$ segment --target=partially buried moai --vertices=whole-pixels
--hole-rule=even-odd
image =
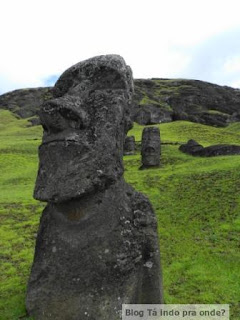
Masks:
[[[35,255],[27,290],[26,305],[28,313],[36,319],[78,320],[83,319],[95,320],[120,319],[122,303],[163,303],[159,249],[156,218],[149,200],[126,183],[123,178],[123,146],[126,132],[130,127],[128,113],[133,92],[133,82],[131,70],[119,55],[108,55],[97,57],[78,63],[63,73],[54,87],[54,98],[44,103],[40,111],[40,118],[44,131],[42,144],[39,148],[39,169],[34,194],[35,199],[49,202],[43,212],[36,242]]]
[[[141,154],[142,156],[142,167],[140,168],[156,167],[160,165],[161,146],[160,135],[160,131],[158,127],[146,127],[143,129],[142,136]]]
[[[124,149],[124,155],[133,155],[135,152],[135,137],[133,136],[128,136],[125,138]]]

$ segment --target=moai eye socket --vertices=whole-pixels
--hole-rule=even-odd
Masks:
[[[59,110],[59,114],[60,112],[61,116],[67,119],[73,120],[74,121],[78,121],[80,119],[78,114],[77,114],[71,110],[68,109],[63,107],[64,108],[60,108]]]
[[[89,114],[86,112],[81,108],[79,109],[73,110],[67,109],[63,110],[61,115],[66,119],[70,127],[77,129],[86,129],[89,125],[90,120],[89,119]]]
[[[155,154],[155,149],[152,147],[148,147],[146,148],[145,149],[145,153],[150,154]]]
[[[58,109],[58,113],[59,115],[65,123],[65,128],[69,127],[73,129],[83,129],[87,127],[88,123],[88,118],[86,114],[83,110],[76,110],[76,111],[69,108],[62,107]]]
[[[39,115],[40,116],[40,120],[45,133],[50,134],[52,133],[55,134],[63,130],[64,126],[64,122],[62,121],[61,117],[57,111],[56,109],[52,108],[51,109],[47,106],[48,107],[43,107],[42,110]]]

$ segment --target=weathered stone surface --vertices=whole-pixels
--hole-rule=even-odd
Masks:
[[[147,127],[143,129],[142,138],[142,145],[141,149],[142,161],[142,168],[152,167],[155,166],[159,166],[160,164],[161,146],[160,137],[160,133],[159,128],[155,127]]]
[[[217,127],[225,127],[232,121],[229,119],[235,119],[229,115],[217,113],[216,114],[212,114],[207,112],[191,113],[181,112],[177,111],[173,113],[173,121],[182,120],[189,121],[197,123],[205,124]]]
[[[149,125],[154,124],[167,122],[171,122],[172,120],[172,116],[173,112],[171,111],[166,110],[162,109],[160,105],[148,104],[145,105],[136,107],[135,108],[133,112],[132,110],[133,116],[133,120],[139,124],[144,125]]]
[[[124,109],[127,105],[124,93],[117,90],[110,92],[97,90],[90,93],[86,98],[82,99],[74,95],[66,95],[62,97],[51,100],[43,105],[40,116],[44,129],[43,142],[39,149],[39,155],[40,163],[37,181],[34,195],[36,199],[55,202],[65,201],[99,189],[103,189],[110,184],[116,182],[123,173],[122,154],[123,156],[124,128],[122,123],[124,114]]]
[[[221,144],[209,146],[204,148],[204,147],[193,140],[189,140],[186,144],[180,145],[179,150],[185,153],[195,156],[211,157],[215,156],[228,155],[239,155],[240,153],[240,146],[236,145],[233,145]]]
[[[166,121],[185,120],[214,126],[221,127],[228,125],[229,122],[239,121],[240,107],[240,90],[229,87],[216,85],[202,81],[181,79],[156,79],[135,79],[135,88],[134,101],[132,111],[132,119],[141,124],[149,124],[154,122],[152,121],[160,122],[156,115],[157,108],[164,116],[161,122]],[[146,116],[141,115],[140,109]],[[154,105],[154,109],[149,107]]]
[[[124,154],[127,155],[133,155],[135,152],[135,137],[133,136],[128,136],[125,138],[124,149]]]
[[[204,148],[205,149],[200,152],[200,156],[204,156],[208,157],[226,155],[239,155],[240,153],[240,146],[236,145],[218,144],[220,145],[215,145]]]
[[[133,83],[132,72],[129,66],[126,66],[124,59],[118,55],[118,59],[110,59],[110,55],[103,55],[78,63],[65,71],[58,80],[53,90],[54,97],[60,97],[67,93],[70,95],[76,95],[81,94],[81,96],[90,91],[100,90],[105,90],[109,89],[114,90],[120,89],[125,91],[129,99],[132,99],[133,91]]]
[[[49,202],[42,215],[36,245],[34,261],[28,285],[26,305],[28,312],[38,320],[48,319],[69,320],[89,319],[94,320],[119,319],[122,303],[163,303],[158,237],[156,219],[152,208],[147,198],[133,190],[123,179],[123,169],[122,160],[125,135],[130,125],[128,113],[133,88],[130,69],[121,57],[114,55],[94,57],[67,70],[56,84],[54,91],[55,98],[45,103],[41,108],[40,116],[44,131],[43,142],[39,149],[40,162],[34,197]]]
[[[192,139],[190,140],[185,144],[182,144],[179,148],[179,150],[185,153],[193,155],[196,154],[203,149],[203,146],[199,144],[199,143]]]

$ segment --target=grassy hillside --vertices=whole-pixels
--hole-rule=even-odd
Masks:
[[[140,170],[140,154],[125,157],[125,179],[138,190],[149,196],[158,218],[166,303],[231,303],[232,319],[237,320],[240,310],[238,303],[240,292],[240,284],[239,265],[240,261],[239,244],[240,220],[240,156],[232,156],[209,158],[192,157],[180,152],[174,143],[185,142],[192,137],[205,146],[215,143],[231,143],[240,144],[240,123],[233,124],[229,127],[221,129],[183,121],[179,121],[160,125],[161,137],[163,141],[161,167],[157,169]],[[28,121],[16,119],[10,112],[0,110],[0,217],[1,221],[0,234],[2,263],[0,269],[1,284],[0,307],[0,320],[26,319],[24,303],[26,284],[33,256],[35,239],[40,215],[44,205],[32,199],[32,195],[37,169],[37,148],[41,140],[42,127],[28,127]],[[129,134],[134,134],[137,141],[141,139],[142,126],[135,125]]]
[[[1,221],[0,226],[0,239],[1,255],[0,278],[1,285],[0,304],[0,320],[17,319],[25,314],[24,300],[26,284],[26,280],[30,271],[31,262],[33,257],[34,249],[35,237],[40,215],[43,205],[32,199],[33,188],[37,170],[37,148],[40,142],[42,131],[40,127],[28,127],[29,123],[25,120],[18,120],[8,111],[0,110],[0,217]]]

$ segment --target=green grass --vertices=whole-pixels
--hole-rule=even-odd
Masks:
[[[167,303],[231,303],[233,308],[237,308],[237,298],[240,294],[239,281],[240,283],[239,264],[240,255],[238,251],[240,224],[239,214],[240,208],[240,191],[239,178],[240,160],[237,156],[233,157],[222,157],[207,159],[195,158],[179,153],[176,146],[162,146],[162,166],[158,169],[150,169],[139,172],[140,161],[138,155],[132,156],[125,160],[127,169],[125,177],[135,188],[148,195],[155,209],[158,219],[164,279],[165,298]]]
[[[207,111],[209,114],[215,114],[224,115],[228,116],[230,114],[226,113],[216,110],[211,110],[211,109]]]
[[[189,139],[193,139],[205,146],[208,146],[214,144],[240,144],[240,123],[234,123],[229,126],[225,128],[217,128],[209,126],[196,123],[192,123],[187,121],[175,121],[177,122],[165,123],[158,125],[153,125],[160,128],[161,135],[161,139],[163,143],[186,143]],[[141,141],[142,131],[144,127],[140,125],[135,124],[133,129],[129,131],[128,135],[135,135],[136,141]]]
[[[139,103],[140,105],[155,104],[157,105],[158,103],[158,101],[150,99],[149,97],[145,95]]]
[[[172,110],[171,106],[167,103],[165,98],[169,96],[170,95],[178,96],[182,91],[186,92],[186,90],[189,91],[193,91],[194,89],[191,85],[185,84],[179,85],[179,81],[181,81],[181,79],[173,79],[165,80],[167,79],[163,80],[153,80],[154,87],[151,87],[151,92],[149,95],[148,89],[143,87],[140,88],[140,90],[142,97],[141,101],[139,101],[140,106],[141,105],[150,104],[155,104],[160,105],[161,109],[164,109],[170,111]]]
[[[178,149],[179,145],[162,145],[161,165],[159,169],[138,170],[141,164],[139,154],[125,158],[125,178],[138,190],[144,193],[150,198],[158,218],[166,303],[230,303],[232,319],[239,319],[240,310],[237,297],[240,297],[240,276],[239,269],[240,259],[239,246],[240,224],[240,156],[226,156],[211,158],[192,157],[182,153]],[[235,124],[223,129],[182,121],[173,123],[159,124],[162,141],[166,143],[185,142],[190,138],[194,138],[205,146],[218,143],[231,143],[240,144],[239,125]],[[140,142],[143,126],[135,125],[129,135],[135,135],[136,139]]]
[[[238,304],[240,293],[239,285],[240,281],[239,267],[240,261],[239,244],[240,222],[240,156],[232,156],[209,158],[192,157],[180,152],[176,144],[163,144],[160,169],[138,170],[141,164],[139,154],[124,157],[126,180],[150,198],[157,215],[159,231],[166,303],[231,303],[231,319],[239,320],[240,309]],[[40,127],[28,127],[28,120],[19,120],[7,111],[0,111],[0,205],[1,263],[0,270],[1,283],[0,306],[0,320],[27,319],[24,304],[26,285],[33,257],[34,247],[39,218],[44,205],[32,199],[32,195],[38,166],[37,149],[41,139],[42,131]],[[217,143],[231,143],[240,144],[240,123],[236,123],[226,128],[216,128],[183,121],[159,125],[163,143],[185,142],[191,138],[206,146]],[[143,127],[135,124],[129,135],[135,134],[136,140],[140,141]]]
[[[0,245],[1,249],[0,254],[1,258],[0,275],[1,286],[0,295],[0,320],[8,320],[18,319],[26,314],[24,300],[27,280],[32,262],[36,235],[40,214],[43,208],[43,205],[32,199],[33,188],[37,170],[38,163],[37,150],[43,130],[39,127],[29,127],[28,120],[19,120],[8,111],[0,110],[0,219],[1,223],[0,228]]]

